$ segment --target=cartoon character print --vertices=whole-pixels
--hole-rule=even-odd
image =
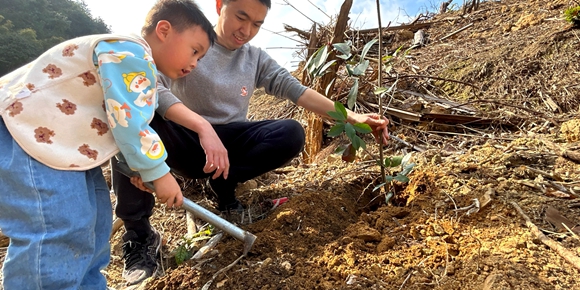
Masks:
[[[103,64],[110,63],[121,63],[123,59],[124,59],[128,56],[135,56],[134,54],[128,51],[117,52],[111,51],[109,53],[105,54],[100,54],[98,58],[99,60],[99,67]]]
[[[151,134],[148,130],[140,131],[141,140],[140,138],[141,146],[141,153],[147,156],[151,159],[158,159],[162,157],[165,151],[164,145],[161,141],[160,137],[156,134]]]
[[[133,72],[122,75],[128,91],[131,92],[137,93],[140,95],[135,99],[134,104],[139,107],[149,106],[153,105],[154,101],[153,99],[155,95],[156,88],[151,88],[152,83],[146,76],[146,72]]]
[[[131,111],[130,113],[131,108],[125,103],[121,104],[117,101],[113,99],[107,99],[107,114],[109,126],[114,129],[118,124],[123,127],[128,127],[128,123],[127,119],[131,119]]]

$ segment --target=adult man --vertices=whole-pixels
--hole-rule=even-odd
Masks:
[[[270,120],[251,122],[247,120],[249,101],[255,88],[263,87],[268,94],[286,98],[310,111],[325,116],[327,112],[335,110],[333,102],[313,90],[302,85],[263,51],[247,44],[258,32],[270,7],[270,0],[237,0],[221,1],[217,0],[218,23],[215,27],[217,41],[188,78],[171,85],[172,90],[160,90],[158,114],[151,124],[166,144],[168,155],[167,164],[175,171],[188,178],[201,178],[211,176],[209,184],[218,197],[218,209],[230,213],[243,210],[243,205],[235,198],[235,189],[238,183],[246,181],[283,165],[299,154],[304,144],[304,130],[296,120]],[[136,283],[152,275],[157,265],[154,255],[148,249],[157,247],[154,243],[159,240],[158,235],[151,227],[148,220],[154,204],[154,197],[142,186],[134,187],[127,178],[114,170],[113,183],[118,196],[117,215],[124,220],[127,232],[124,236],[125,277],[129,283]],[[367,123],[377,132],[382,132],[381,138],[386,142],[388,135],[386,128],[387,121],[375,114],[362,115],[349,111],[348,121],[352,123]]]

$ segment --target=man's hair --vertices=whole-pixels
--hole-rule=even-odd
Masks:
[[[212,25],[199,8],[192,0],[158,0],[156,3],[146,16],[145,23],[141,31],[143,36],[150,34],[154,31],[158,22],[164,20],[168,21],[176,31],[181,32],[197,25],[207,33],[211,46],[217,37]]]
[[[271,8],[271,1],[269,0],[258,0],[269,9]],[[226,5],[230,2],[235,1],[237,0],[223,0],[222,3],[222,5]]]

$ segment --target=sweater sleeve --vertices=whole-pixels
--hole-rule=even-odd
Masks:
[[[157,109],[157,113],[165,119],[165,115],[168,109],[173,105],[177,103],[181,103],[181,100],[175,96],[171,90],[172,80],[161,73],[158,73],[158,85],[159,105]]]
[[[104,92],[105,108],[107,112],[109,125],[116,143],[127,162],[130,168],[139,172],[144,182],[156,180],[169,172],[169,168],[165,161],[167,156],[164,146],[156,132],[150,127],[149,123],[153,117],[157,103],[157,71],[152,58],[145,50],[143,46],[137,43],[128,41],[103,41],[98,43],[95,49],[95,56],[98,62],[98,72]]]
[[[260,49],[260,54],[258,62],[257,87],[264,87],[266,93],[275,96],[286,98],[295,103],[296,103],[299,97],[303,94],[307,87],[303,85],[295,78],[290,74],[288,70],[282,67],[264,51]]]

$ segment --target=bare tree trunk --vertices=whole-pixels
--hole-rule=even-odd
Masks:
[[[307,163],[311,163],[315,160],[316,154],[321,150],[323,133],[322,135],[323,124],[322,119],[317,115],[310,112],[308,116],[308,125],[306,129],[306,142],[303,157],[303,161]],[[348,15],[351,9],[353,1],[351,0],[345,0],[341,7],[340,13],[338,17],[333,36],[332,43],[339,43],[344,41],[344,32],[346,31],[348,20]],[[326,91],[332,92],[332,87],[334,84],[332,80],[336,78],[336,67],[339,67],[339,62],[341,59],[337,58],[335,53],[331,51],[326,61],[337,60],[337,64],[330,68],[330,72],[325,75],[321,78],[316,86],[316,90],[324,96]],[[330,83],[332,82],[332,86],[328,89]]]
[[[439,9],[439,14],[442,14],[446,12],[449,5],[451,4],[452,0],[450,0],[448,1],[442,2]]]

